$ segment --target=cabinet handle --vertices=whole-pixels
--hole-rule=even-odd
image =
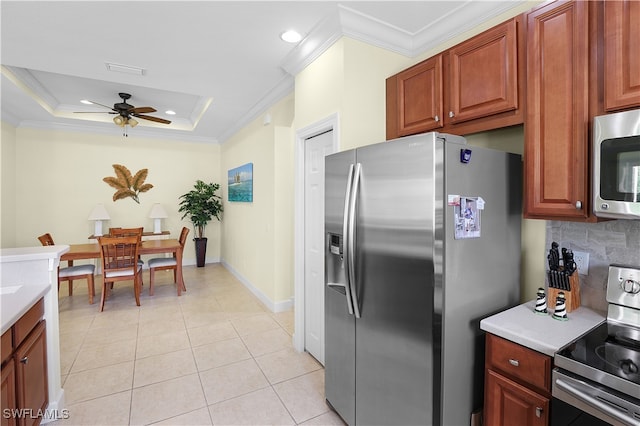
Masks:
[[[449,117],[452,118],[456,115],[452,112],[454,111],[450,111],[449,113]]]
[[[536,417],[541,418],[542,416],[543,409],[540,407],[536,407]]]
[[[28,364],[28,357],[26,356],[24,357],[21,359],[20,358],[20,363],[24,364]]]
[[[518,367],[519,365],[519,361],[515,359],[509,359],[509,363],[514,366]]]
[[[439,122],[439,116],[437,115],[434,116],[434,121],[437,122]]]
[[[578,200],[575,205],[576,209],[580,210],[582,207],[582,202],[579,200]]]

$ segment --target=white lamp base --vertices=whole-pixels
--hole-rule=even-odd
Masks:
[[[102,230],[102,220],[95,220],[95,225],[94,236],[98,237],[103,235]]]
[[[160,218],[156,218],[155,220],[154,218],[154,234],[160,234],[162,233],[161,226],[161,220]]]

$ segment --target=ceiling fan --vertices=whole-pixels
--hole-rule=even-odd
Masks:
[[[136,107],[127,103],[127,100],[131,98],[131,95],[127,93],[118,93],[123,102],[116,103],[111,107],[92,101],[88,101],[94,104],[111,109],[107,114],[116,114],[113,120],[115,124],[121,127],[125,127],[127,125],[134,127],[139,123],[134,117],[156,122],[163,124],[170,124],[171,121],[162,118],[146,115],[143,114],[157,112],[153,107]],[[81,112],[74,112],[77,113],[95,113],[98,111],[83,111]]]

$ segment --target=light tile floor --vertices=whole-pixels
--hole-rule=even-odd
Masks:
[[[219,263],[202,268],[184,267],[184,276],[187,292],[178,298],[170,271],[156,273],[155,296],[148,296],[148,275],[146,271],[140,307],[136,307],[131,283],[117,284],[105,304],[105,312],[99,313],[101,278],[96,279],[97,303],[88,305],[86,285],[82,281],[74,283],[74,296],[68,297],[66,282],[60,288],[60,329],[62,378],[69,418],[51,423],[57,425],[297,425],[344,425],[324,400],[324,369],[310,354],[296,352],[292,347],[293,311],[272,313]]]

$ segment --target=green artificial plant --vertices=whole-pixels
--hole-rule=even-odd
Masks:
[[[201,180],[197,180],[192,190],[180,196],[179,211],[183,213],[182,218],[188,217],[193,224],[196,238],[204,238],[204,228],[210,220],[215,217],[216,219],[221,220],[221,215],[223,208],[220,196],[216,195],[216,191],[220,189],[220,185],[216,183],[206,183]]]

